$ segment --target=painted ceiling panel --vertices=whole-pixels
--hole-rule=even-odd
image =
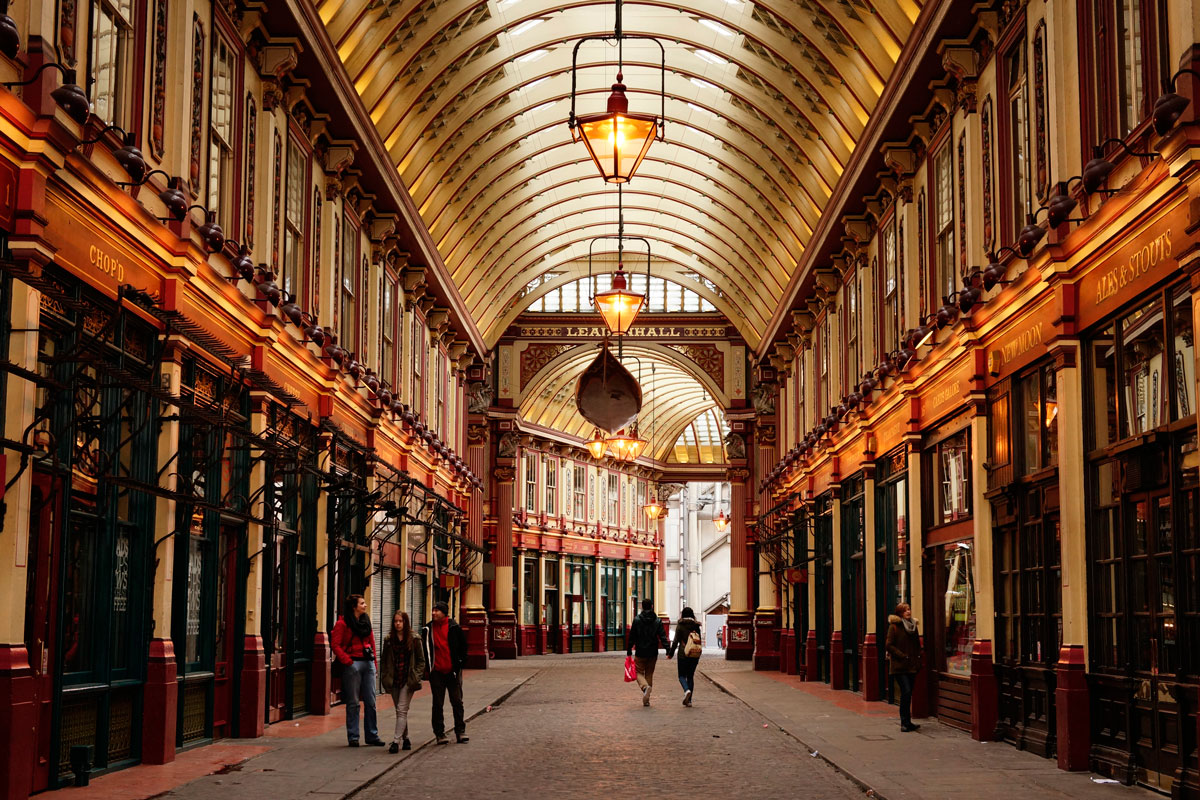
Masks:
[[[624,32],[657,37],[665,48],[665,74],[657,44],[625,39],[622,56],[631,112],[663,114],[665,141],[656,142],[623,194],[625,233],[650,241],[652,273],[695,288],[725,316],[751,348],[757,346],[887,81],[920,9],[920,0],[685,0],[681,4],[628,0],[622,6]],[[611,270],[611,237],[617,233],[616,190],[601,181],[581,144],[573,142],[566,123],[572,96],[572,49],[580,38],[612,34],[615,8],[613,2],[529,0],[322,0],[317,9],[488,346],[494,345],[525,308],[548,291],[587,275],[589,250]],[[661,458],[673,451],[680,434],[721,404],[686,367],[647,351],[645,364],[656,364],[657,394],[663,400]],[[565,361],[547,368],[544,387],[521,403],[528,420],[585,436],[591,433],[573,409],[573,381],[584,364]],[[616,76],[616,45],[612,39],[581,44],[575,76],[576,114],[601,112]],[[626,252],[626,269],[638,270],[638,253]]]

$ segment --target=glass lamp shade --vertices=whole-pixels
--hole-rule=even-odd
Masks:
[[[714,524],[718,532],[722,532],[727,528],[729,521],[722,509],[716,518],[714,518]]]
[[[631,462],[636,461],[648,443],[648,441],[640,437],[635,426],[625,438],[624,451],[624,461]]]
[[[600,459],[603,455],[608,446],[607,441],[603,438],[599,429],[596,429],[591,439],[586,444],[587,449],[593,458]]]
[[[617,434],[607,439],[606,443],[611,454],[617,461],[624,462],[633,460],[629,456],[629,452],[632,446],[632,437],[622,432],[618,432]]]
[[[604,323],[614,335],[624,335],[629,329],[644,303],[645,295],[629,291],[622,265],[618,264],[618,268],[612,279],[612,288],[608,291],[594,295],[593,302]]]
[[[652,115],[630,114],[622,75],[618,73],[617,82],[613,84],[606,113],[579,116],[573,129],[573,137],[582,141],[604,180],[610,183],[625,183],[630,181],[658,134],[658,119]]]
[[[666,511],[665,506],[652,496],[649,502],[643,506],[643,510],[649,520],[654,521],[658,520]]]

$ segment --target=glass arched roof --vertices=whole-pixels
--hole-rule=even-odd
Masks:
[[[719,408],[713,407],[703,412],[684,428],[677,439],[668,462],[687,464],[707,464],[726,463],[724,439],[730,429],[727,421]]]

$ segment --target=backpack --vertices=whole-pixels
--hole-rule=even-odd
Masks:
[[[699,658],[702,653],[702,642],[698,631],[695,630],[689,633],[687,640],[683,648],[683,656],[691,658]]]

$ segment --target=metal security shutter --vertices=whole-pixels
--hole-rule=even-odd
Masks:
[[[370,593],[370,612],[377,645],[382,643],[382,635],[385,631],[384,625],[385,613],[383,609],[383,595],[381,587],[382,581],[382,574],[378,572],[371,576]]]
[[[409,599],[408,610],[414,631],[418,631],[423,624],[428,621],[426,614],[426,591],[427,583],[425,574],[412,574],[409,578]]]
[[[377,643],[380,647],[390,630],[392,617],[398,606],[398,569],[384,567],[372,577],[372,620]]]

